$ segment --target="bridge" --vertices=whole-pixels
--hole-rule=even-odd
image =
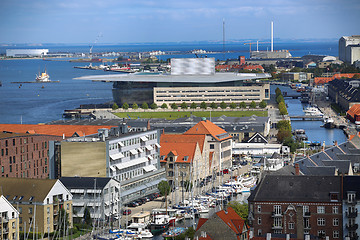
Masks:
[[[303,120],[310,121],[318,121],[323,119],[323,117],[321,116],[316,116],[306,115],[302,115],[300,116],[290,116],[289,115],[290,119],[295,120],[301,120],[305,121]]]

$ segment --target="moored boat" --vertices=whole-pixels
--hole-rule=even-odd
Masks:
[[[36,75],[36,81],[39,82],[50,82],[50,77],[47,73],[46,68],[45,71],[38,75]]]

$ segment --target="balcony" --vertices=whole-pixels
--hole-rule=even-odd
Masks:
[[[275,223],[272,227],[273,230],[276,230],[283,229],[283,228],[282,224],[276,224],[275,226]]]
[[[282,217],[282,213],[280,212],[272,212],[271,215],[273,218],[278,217]]]
[[[351,224],[347,223],[346,225],[346,229],[349,231],[354,231],[358,228],[358,224]]]
[[[354,211],[349,211],[351,212],[346,211],[346,216],[349,218],[356,218],[358,214],[358,210],[357,209]]]
[[[311,229],[311,225],[309,224],[305,225],[304,224],[304,229],[309,230]]]
[[[303,215],[305,217],[310,217],[311,215],[311,213],[309,212],[304,212]]]

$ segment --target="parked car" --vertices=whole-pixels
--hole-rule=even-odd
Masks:
[[[131,209],[124,209],[123,211],[122,209],[122,214],[125,215],[130,215],[131,213]]]

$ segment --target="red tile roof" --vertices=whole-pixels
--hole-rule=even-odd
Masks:
[[[335,79],[341,79],[342,77],[349,78],[353,78],[353,76],[357,73],[344,73],[340,74],[335,74],[331,77],[315,77],[314,79],[314,83],[317,84],[324,84],[329,82]]]
[[[161,147],[163,143],[198,143],[201,151],[202,153],[204,144],[205,139],[205,135],[193,135],[175,134],[162,134],[160,139]]]
[[[235,232],[236,233],[242,233],[243,228],[245,223],[245,220],[240,217],[235,211],[233,208],[229,207],[228,207],[226,212],[223,210],[215,213]]]
[[[73,136],[74,133],[78,133],[89,135],[97,133],[98,129],[105,128],[109,129],[117,126],[108,126],[86,125],[54,125],[34,124],[0,124],[0,131],[7,131],[19,133],[26,133],[50,135],[59,136],[63,136],[64,133],[66,138]]]
[[[196,148],[197,143],[178,143],[160,142],[161,147],[160,150],[160,156],[165,156],[163,160],[159,161],[162,162],[166,162],[167,160],[167,156],[170,152],[177,156],[176,161],[178,163],[191,163],[193,160]],[[185,160],[186,155],[188,158]]]
[[[208,120],[204,120],[206,121],[201,121],[193,127],[183,134],[186,135],[210,135],[216,139],[218,141],[220,141],[232,138],[225,130],[219,127],[213,123]]]
[[[355,119],[355,115],[360,115],[360,104],[354,104],[347,112],[348,116],[349,115],[354,119]]]

